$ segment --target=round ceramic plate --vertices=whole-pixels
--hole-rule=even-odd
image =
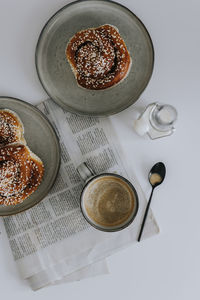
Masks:
[[[12,110],[18,114],[23,123],[24,127],[24,134],[27,144],[32,151],[41,158],[44,164],[45,170],[44,176],[42,181],[37,190],[20,204],[13,206],[8,206],[0,205],[0,216],[6,216],[14,214],[21,212],[30,208],[41,201],[47,194],[51,188],[57,176],[60,164],[60,148],[58,139],[56,134],[53,128],[49,122],[43,114],[35,107],[23,101],[17,99],[6,97],[0,97],[0,109],[5,108]]]
[[[117,3],[110,1],[100,1],[87,0],[74,2],[64,7],[60,10],[47,22],[40,35],[36,49],[36,66],[39,78],[45,90],[51,98],[65,109],[78,114],[102,116],[118,113],[128,107],[136,101],[147,85],[150,79],[152,73],[154,61],[154,52],[151,39],[145,27],[139,19],[129,10],[125,7]],[[105,90],[95,91],[88,90],[78,86],[76,80],[65,55],[66,46],[70,38],[77,32],[81,30],[93,27],[97,27],[104,24],[110,24],[116,26],[125,42],[132,59],[132,66],[126,79],[117,85]]]

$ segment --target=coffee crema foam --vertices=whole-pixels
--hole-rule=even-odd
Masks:
[[[96,223],[101,226],[110,227],[116,226],[122,224],[128,220],[131,216],[135,207],[135,195],[128,183],[117,177],[113,176],[107,176],[107,175],[96,179],[92,182],[89,185],[86,189],[83,196],[83,201],[86,212],[89,218]]]

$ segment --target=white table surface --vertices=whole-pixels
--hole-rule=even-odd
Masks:
[[[144,23],[148,29],[153,40],[155,51],[155,65],[152,78],[148,86],[136,104],[122,113],[112,117],[113,123],[124,146],[125,153],[135,171],[147,197],[151,191],[147,179],[148,171],[155,162],[164,161],[167,167],[167,176],[165,181],[155,192],[152,205],[153,210],[161,229],[161,233],[157,236],[135,245],[112,256],[108,260],[110,275],[102,276],[78,282],[45,288],[36,292],[32,291],[27,284],[19,278],[2,223],[0,223],[0,299],[31,299],[35,296],[39,299],[81,299],[94,300],[111,299],[120,300],[124,299],[151,300],[193,300],[200,299],[200,224],[199,171],[200,165],[199,161],[200,147],[199,137],[200,107],[199,89],[200,77],[200,5],[199,0],[170,0],[166,1],[158,0],[120,0],[120,2],[132,10]],[[36,104],[48,97],[42,88],[37,77],[34,62],[34,53],[37,40],[42,27],[50,16],[69,1],[65,0],[0,0],[0,94],[20,98],[31,103]],[[154,101],[158,101],[174,105],[178,109],[179,117],[176,127],[177,131],[170,137],[154,140],[139,137],[133,132],[132,125],[135,111]]]

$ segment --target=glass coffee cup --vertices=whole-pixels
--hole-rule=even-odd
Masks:
[[[85,163],[80,164],[77,169],[77,170],[85,183],[80,198],[80,205],[82,213],[85,218],[90,225],[99,230],[109,232],[113,232],[121,230],[125,228],[132,223],[136,216],[138,209],[139,204],[138,197],[137,193],[134,187],[127,179],[120,175],[113,173],[103,173],[96,175],[92,169]]]

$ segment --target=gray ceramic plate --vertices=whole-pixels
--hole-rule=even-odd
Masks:
[[[40,35],[36,50],[36,67],[41,83],[48,94],[51,98],[65,109],[78,114],[103,116],[117,113],[128,107],[136,101],[147,85],[152,73],[154,61],[154,52],[151,39],[146,29],[142,23],[132,12],[122,5],[109,1],[100,1],[87,0],[74,2],[64,7],[60,10],[47,22]],[[78,86],[65,55],[66,46],[70,38],[78,31],[92,27],[97,27],[104,24],[110,24],[116,26],[125,42],[132,58],[132,66],[128,77],[118,85],[109,89],[98,91],[91,91]]]
[[[49,122],[46,118],[38,109],[31,105],[23,101],[17,99],[6,97],[0,97],[0,108],[7,108],[12,110],[18,114],[22,121],[24,125],[25,133],[25,137],[27,144],[34,153],[40,157],[44,164],[45,170],[44,176],[42,181],[40,185],[37,190],[20,204],[13,206],[6,206],[0,205],[0,216],[6,216],[18,213],[30,208],[41,201],[47,194],[51,188],[56,178],[59,169],[60,163],[60,148],[58,139],[56,134],[53,128]]]

